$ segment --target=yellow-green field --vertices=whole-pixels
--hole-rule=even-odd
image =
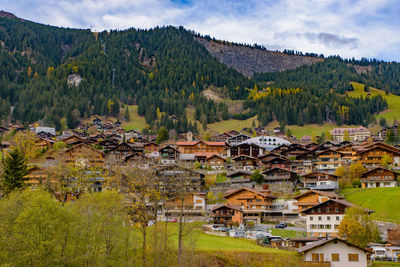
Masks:
[[[391,222],[400,222],[400,201],[397,200],[400,199],[400,190],[399,186],[394,188],[377,188],[359,189],[361,188],[353,189],[346,189],[341,192],[345,196],[347,200],[363,207],[371,209],[375,211],[372,215],[373,218],[379,220]]]
[[[134,129],[135,130],[140,130],[144,128],[146,124],[145,119],[143,116],[139,116],[137,110],[138,112],[138,106],[136,105],[131,105],[130,107],[129,105],[130,117],[130,121],[128,122],[123,122],[122,127],[126,130],[130,130]]]
[[[353,82],[352,85],[354,89],[354,91],[346,93],[350,96],[353,97],[367,96],[369,94],[372,96],[378,95],[382,95],[384,98],[388,103],[388,110],[386,110],[382,112],[376,116],[378,120],[382,117],[384,117],[390,125],[394,120],[395,118],[398,119],[400,118],[400,96],[395,95],[391,94],[387,94],[383,91],[375,88],[370,87],[370,92],[365,92],[364,89],[364,85],[359,83]]]

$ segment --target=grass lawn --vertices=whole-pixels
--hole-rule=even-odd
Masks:
[[[372,215],[373,218],[379,220],[391,222],[400,222],[400,186],[395,188],[388,188],[354,189],[347,189],[340,191],[343,193],[347,200],[355,204],[371,209],[375,211]]]
[[[126,130],[142,130],[145,126],[146,125],[145,118],[141,116],[139,116],[137,110],[138,110],[138,106],[136,105],[131,105],[130,107],[129,105],[130,117],[130,121],[128,122],[123,122],[122,127]]]
[[[394,262],[383,262],[375,261],[377,262],[373,262],[372,267],[389,267],[400,266],[400,263],[396,262],[398,263]]]
[[[386,119],[388,123],[392,123],[395,118],[400,119],[400,96],[395,95],[391,94],[387,94],[383,91],[375,88],[370,87],[370,95],[374,96],[377,95],[382,95],[388,103],[388,110],[384,111],[380,113],[376,116],[378,120],[382,117]],[[368,92],[364,92],[364,85],[359,83],[353,82],[352,85],[355,91],[349,92],[346,93],[350,96],[353,97],[367,96]]]
[[[304,237],[306,236],[306,232],[301,232],[293,230],[291,230],[281,229],[271,228],[271,234],[275,236],[280,236],[283,238],[299,238]]]

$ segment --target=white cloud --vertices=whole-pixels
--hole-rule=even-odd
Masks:
[[[387,60],[391,59],[400,60],[400,37],[398,33],[400,22],[396,11],[400,11],[400,4],[395,0],[344,0],[340,1],[332,0],[283,0],[279,1],[267,0],[262,1],[250,0],[199,0],[187,3],[167,0],[53,0],[49,1],[39,0],[0,0],[0,5],[20,17],[35,21],[60,26],[86,28],[92,27],[97,30],[107,29],[144,28],[167,25],[182,25],[189,29],[218,38],[243,43],[257,43],[273,49],[292,49],[307,52],[322,53],[326,55],[338,54],[344,57],[379,57]]]

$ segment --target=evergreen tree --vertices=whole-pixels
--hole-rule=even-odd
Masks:
[[[23,153],[16,148],[14,148],[11,152],[2,159],[2,166],[3,170],[1,184],[2,191],[7,194],[16,189],[23,187],[25,184],[26,178],[23,177],[27,174],[27,166],[25,158]]]
[[[159,144],[169,139],[169,134],[167,128],[163,126],[161,126],[158,131],[157,137],[156,139],[156,143]]]

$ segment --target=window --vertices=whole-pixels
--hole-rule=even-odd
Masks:
[[[331,229],[331,225],[330,224],[326,224],[328,225],[325,225],[325,229]]]
[[[335,208],[335,212],[338,213],[339,212],[339,208]]]
[[[340,261],[339,258],[339,254],[335,253],[332,253],[331,257],[332,255],[332,261]]]
[[[348,254],[348,261],[357,262],[359,261],[359,255],[357,254]]]
[[[321,213],[321,208],[318,208],[318,213]]]
[[[321,221],[322,219],[322,217],[320,216],[318,216],[318,220]]]
[[[340,217],[338,216],[336,216],[336,221],[339,221],[340,219]]]
[[[310,221],[313,221],[313,216],[310,216]]]
[[[335,230],[337,230],[339,226],[340,225],[335,224],[334,227]]]
[[[327,220],[330,221],[330,216],[327,216]]]
[[[324,261],[324,255],[323,253],[317,254],[319,253],[312,253],[312,261]]]

